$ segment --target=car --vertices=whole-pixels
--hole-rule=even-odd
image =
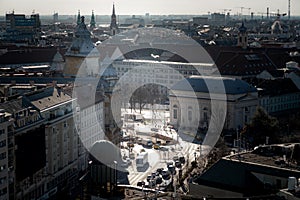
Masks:
[[[182,155],[180,158],[179,156],[179,161],[183,164],[185,164],[185,159]]]
[[[168,170],[169,170],[171,174],[175,175],[176,174],[176,170],[174,165],[168,165]]]
[[[146,146],[151,148],[153,146],[153,142],[150,140],[148,140]]]
[[[179,158],[176,154],[173,158],[173,160],[174,162],[178,160],[179,160]]]
[[[161,177],[157,177],[155,180],[156,184],[161,184],[163,182]]]
[[[137,143],[141,145],[143,141],[142,138],[138,138],[137,141]]]
[[[153,148],[157,150],[161,148],[160,147],[158,144],[154,144],[153,147]]]
[[[181,168],[181,163],[178,159],[176,162],[175,160],[175,165],[177,168]]]
[[[135,157],[135,155],[132,151],[129,155],[130,160],[131,159],[134,159]]]
[[[159,168],[155,171],[159,174],[162,174],[162,171],[165,169],[161,168]]]
[[[128,142],[127,145],[129,148],[133,148],[134,147],[134,143],[132,142]]]
[[[171,176],[170,172],[167,170],[163,170],[162,173],[162,178],[165,180],[169,180]]]
[[[149,185],[150,188],[156,187],[154,186],[156,185],[154,180],[150,180]]]
[[[157,175],[156,172],[154,172],[152,173],[151,174],[153,180]]]
[[[166,162],[167,166],[172,165],[175,163],[171,160],[169,160]]]
[[[152,175],[148,175],[146,180],[147,180],[148,183],[152,178]]]
[[[121,165],[123,167],[128,167],[131,163],[131,162],[130,158],[126,157],[124,161]]]
[[[159,130],[158,128],[151,128],[151,131],[156,132],[160,131]]]
[[[139,181],[138,183],[137,181],[137,186],[141,187],[145,185],[145,182],[143,181]]]
[[[160,147],[160,151],[167,151],[170,150],[166,147]]]
[[[145,149],[142,149],[141,148],[140,153],[145,152]]]

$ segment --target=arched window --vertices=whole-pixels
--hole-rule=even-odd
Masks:
[[[178,106],[177,105],[173,105],[173,118],[176,119],[178,118],[178,113],[176,112],[178,112],[177,108],[178,110]]]
[[[203,114],[203,120],[206,121],[208,120],[208,115],[207,111],[208,111],[207,107],[204,107],[203,110],[204,111]]]
[[[190,105],[188,108],[188,120],[191,121],[192,121],[192,108]]]

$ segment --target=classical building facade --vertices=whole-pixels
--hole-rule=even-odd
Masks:
[[[225,120],[224,129],[231,129],[242,128],[245,124],[250,122],[255,112],[258,105],[258,97],[257,90],[244,81],[235,78],[213,77],[206,76],[206,77],[193,76],[177,83],[172,89],[172,93],[169,94],[170,106],[170,123],[176,127],[187,128],[193,127],[208,128],[208,127],[213,115],[218,115],[218,113],[212,113],[211,102],[212,100],[217,101],[221,101],[222,105],[226,105],[227,107],[226,119]],[[221,83],[224,83],[225,94],[223,93],[222,89],[217,86]],[[225,95],[226,99],[217,99],[221,95]],[[198,105],[194,104],[193,99],[197,98]],[[217,108],[215,112],[222,111],[222,108]],[[208,82],[212,88],[206,85]],[[187,87],[187,82],[191,86]],[[196,107],[199,106],[199,109]]]

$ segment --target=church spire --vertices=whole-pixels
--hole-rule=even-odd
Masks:
[[[113,3],[113,7],[112,16],[116,16],[115,13],[115,7]]]
[[[115,6],[113,3],[113,8],[111,18],[110,31],[111,29],[111,35],[113,35],[117,34],[118,29],[117,24],[116,16],[115,11]]]
[[[81,23],[80,10],[78,10],[77,21],[77,25],[79,25]]]
[[[90,24],[90,28],[93,29],[96,27],[95,16],[94,17],[94,12],[92,9],[92,14]]]

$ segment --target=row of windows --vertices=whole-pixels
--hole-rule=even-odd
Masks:
[[[269,112],[274,112],[287,109],[297,108],[299,107],[299,103],[294,103],[292,104],[283,104],[272,106],[266,106],[266,110]]]
[[[2,160],[6,158],[6,152],[4,152],[0,154],[0,160]]]
[[[1,142],[0,140],[0,148],[4,147],[5,145],[6,147],[6,140],[2,140]]]
[[[263,104],[268,104],[284,102],[294,100],[300,100],[300,95],[293,95],[289,96],[283,96],[275,98],[266,99],[262,99],[261,102]]]
[[[3,196],[7,194],[7,188],[3,188],[5,189],[0,190],[0,196]]]
[[[191,121],[193,120],[192,113],[192,109],[190,106],[188,109],[188,120]],[[173,118],[176,119],[178,118],[178,111],[177,109],[173,109]],[[208,120],[208,116],[207,112],[203,112],[203,118],[206,122]],[[174,106],[172,107],[176,107],[178,106]]]
[[[1,172],[6,169],[6,165],[4,164],[5,165],[1,165],[0,168],[0,172]]]
[[[6,177],[2,177],[1,179],[0,177],[0,185],[6,183]]]

